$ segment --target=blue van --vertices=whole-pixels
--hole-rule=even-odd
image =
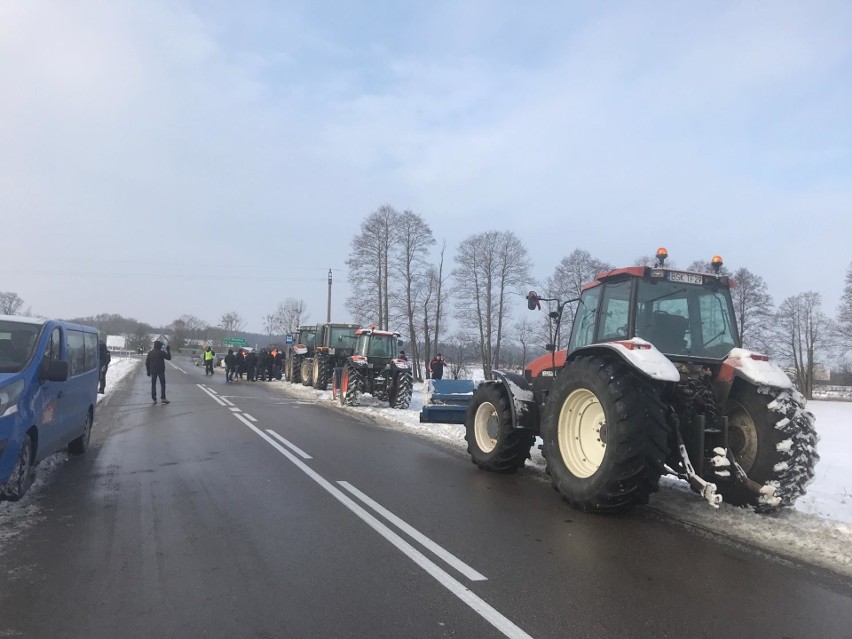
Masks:
[[[97,400],[98,376],[98,329],[60,321],[0,315],[0,496],[15,501],[21,498],[32,482],[35,466],[44,458],[66,447],[71,454],[83,454],[88,448]]]

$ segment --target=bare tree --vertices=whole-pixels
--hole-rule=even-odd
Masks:
[[[288,298],[279,303],[274,312],[264,317],[264,326],[268,335],[283,334],[291,334],[295,333],[302,321],[303,317],[306,317],[305,308],[305,303],[302,299]]]
[[[500,348],[503,335],[503,326],[510,314],[508,298],[511,293],[519,293],[518,288],[529,281],[530,262],[525,247],[512,231],[488,231],[470,236],[462,242],[455,257],[456,267],[453,271],[457,301],[456,316],[464,328],[479,335],[480,355],[484,374],[490,379],[492,370],[500,364]]]
[[[779,307],[775,315],[774,328],[777,335],[777,343],[781,354],[793,367],[797,387],[808,399],[812,399],[817,357],[824,348],[832,327],[830,321],[821,311],[821,297],[819,293],[811,291],[786,298]]]
[[[736,285],[731,289],[731,294],[738,325],[738,330],[743,347],[768,353],[771,341],[768,337],[768,327],[773,314],[772,299],[763,278],[742,266],[732,275]]]
[[[19,297],[17,293],[11,292],[0,292],[0,315],[17,315],[24,303],[23,299]]]
[[[462,378],[469,378],[470,374],[470,368],[469,364],[473,359],[477,357],[479,349],[475,338],[464,332],[456,332],[448,339],[444,345],[445,356],[444,357],[450,378],[456,380]]]
[[[194,315],[185,314],[172,322],[168,327],[172,330],[174,345],[179,349],[183,347],[189,339],[200,339],[205,331],[207,324]]]
[[[230,335],[242,331],[245,325],[245,321],[239,313],[235,311],[231,311],[223,314],[218,325]]]
[[[151,343],[150,333],[152,332],[152,328],[147,324],[140,322],[128,337],[127,343],[128,349],[135,351],[139,350],[143,352],[150,350],[152,341]]]
[[[521,359],[522,369],[528,361],[528,354],[533,346],[536,335],[535,324],[528,316],[515,324],[516,339],[521,348]]]
[[[430,266],[426,273],[422,305],[423,319],[424,362],[428,365],[432,357],[432,353],[440,352],[440,331],[442,327],[443,314],[449,301],[451,289],[448,285],[448,276],[444,274],[444,260],[447,242],[443,241],[437,266]]]
[[[391,272],[394,276],[393,293],[394,305],[407,325],[410,348],[409,357],[418,382],[423,380],[420,364],[420,357],[418,343],[418,323],[416,319],[428,269],[426,258],[430,246],[436,244],[431,229],[419,214],[406,210],[397,218],[396,225],[397,243],[391,260]]]
[[[838,308],[836,323],[836,337],[839,345],[845,350],[852,349],[852,264],[850,264],[846,274],[844,291],[841,297],[840,304]]]
[[[376,323],[380,329],[388,329],[390,316],[389,267],[391,254],[398,241],[397,225],[400,215],[392,206],[385,204],[365,218],[361,225],[359,233],[352,239],[350,255],[346,263],[349,268],[348,276],[352,292],[345,303],[355,320],[365,324]]]
[[[562,259],[546,282],[546,291],[544,297],[556,298],[563,301],[579,297],[583,285],[593,280],[599,273],[612,270],[612,266],[605,262],[594,257],[586,250],[576,249]],[[552,337],[557,349],[561,349],[563,344],[570,335],[577,303],[565,305],[559,335],[552,335],[555,329],[554,322],[546,313],[544,320],[544,332]],[[547,302],[546,311],[555,310],[555,305]]]

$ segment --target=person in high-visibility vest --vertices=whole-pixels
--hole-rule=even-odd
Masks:
[[[215,353],[209,345],[205,349],[203,355],[205,366],[205,376],[214,374],[214,370],[213,368]]]

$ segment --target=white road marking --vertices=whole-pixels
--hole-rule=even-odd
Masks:
[[[230,410],[234,412],[240,412],[241,409],[237,407],[230,407]]]
[[[205,388],[215,395],[218,395],[218,393],[213,389],[208,386],[205,385]]]
[[[197,384],[198,387],[221,406],[225,405],[223,401],[218,397],[214,395],[206,388],[202,384]]]
[[[304,459],[312,459],[312,457],[303,451],[298,447],[294,444],[274,431],[268,429],[265,431],[274,437]]]
[[[243,413],[244,417],[245,417],[251,421],[256,423],[258,420],[252,416],[246,413]]]
[[[225,397],[221,397],[222,401],[227,405],[232,407],[236,405]]]
[[[507,637],[514,639],[533,639],[528,634],[458,581],[350,498],[344,493],[295,456],[288,450],[239,414],[234,414],[237,418],[289,460],[342,504],[383,537],[447,589]]]
[[[392,513],[346,481],[338,481],[337,483],[394,525],[459,572],[472,581],[486,581],[486,577],[463,562],[436,543]]]
[[[187,374],[187,372],[169,360],[163,360],[167,363],[174,368],[178,370],[184,374]]]

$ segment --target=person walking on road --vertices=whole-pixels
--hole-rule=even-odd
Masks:
[[[445,365],[445,360],[443,360],[441,353],[437,353],[437,355],[430,361],[429,366],[429,371],[431,379],[442,379]]]
[[[111,359],[111,355],[106,345],[103,341],[99,341],[98,349],[99,369],[99,385],[98,394],[105,394],[106,376],[107,370]]]
[[[153,403],[157,403],[156,387],[158,378],[160,382],[160,400],[162,404],[166,404],[170,403],[166,396],[165,367],[165,360],[171,360],[170,346],[166,345],[165,350],[163,350],[163,343],[158,340],[153,343],[153,348],[148,354],[146,360],[146,370],[147,374],[151,379],[151,391]]]
[[[212,375],[214,374],[214,361],[215,353],[209,344],[204,352],[203,356],[205,367],[205,376]]]
[[[246,354],[245,359],[247,381],[256,381],[256,372],[258,359],[257,354],[253,351]]]
[[[233,349],[228,349],[228,352],[224,359],[226,370],[226,382],[230,382],[233,381],[233,376],[235,371],[236,363],[236,357],[233,352]]]

